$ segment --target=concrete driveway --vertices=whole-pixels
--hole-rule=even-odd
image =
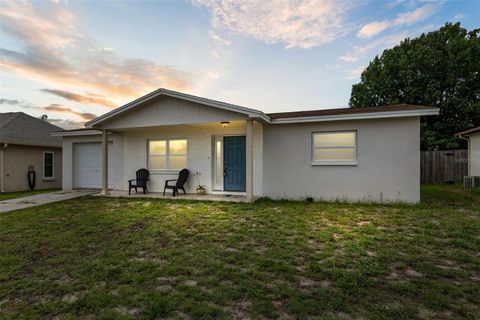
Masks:
[[[48,193],[41,194],[18,198],[6,200],[0,202],[0,213],[8,212],[22,209],[41,205],[56,202],[73,199],[91,194],[98,193],[98,191],[93,190],[83,190],[81,191],[75,191],[67,192],[59,191]]]

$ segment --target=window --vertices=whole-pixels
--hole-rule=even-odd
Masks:
[[[324,164],[329,165],[341,164],[352,165],[356,164],[357,160],[356,143],[357,145],[357,135],[356,131],[346,131],[342,132],[327,132],[313,133],[312,154],[312,164],[316,165],[316,164],[320,165]]]
[[[54,152],[44,152],[43,155],[44,156],[43,163],[43,178],[46,179],[53,179],[54,177]]]
[[[154,171],[156,170],[160,171],[165,170],[181,170],[187,166],[187,140],[183,139],[171,139],[169,140],[150,140],[148,143],[148,148],[149,160],[148,164],[150,169]]]
[[[216,137],[214,142],[215,144],[214,154],[215,162],[214,186],[215,190],[222,191],[223,189],[223,178],[224,174],[223,157],[223,137]]]

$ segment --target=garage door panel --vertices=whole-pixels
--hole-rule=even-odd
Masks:
[[[102,156],[101,143],[80,143],[75,145],[75,172],[76,188],[102,188]],[[112,143],[109,143],[109,168],[108,172],[109,186],[112,186],[112,178],[113,174],[112,161]]]

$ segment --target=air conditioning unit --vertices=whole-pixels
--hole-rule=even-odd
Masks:
[[[480,187],[480,176],[465,176],[464,179],[464,187],[470,189]]]

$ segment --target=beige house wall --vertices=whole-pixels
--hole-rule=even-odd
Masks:
[[[27,174],[29,165],[33,165],[36,172],[35,190],[54,188],[60,188],[62,184],[62,148],[57,148],[30,146],[8,144],[3,150],[4,171],[2,176],[4,189],[5,192],[11,192],[29,190]],[[48,151],[54,152],[54,179],[43,179],[44,170],[43,165],[43,152]]]
[[[369,201],[395,201],[416,202],[420,201],[420,130],[419,117],[389,119],[323,122],[279,125],[269,125],[264,127],[264,195],[273,198],[301,199],[307,197],[328,200]],[[312,133],[326,131],[344,131],[355,129],[358,133],[357,155],[358,165],[312,165]]]

